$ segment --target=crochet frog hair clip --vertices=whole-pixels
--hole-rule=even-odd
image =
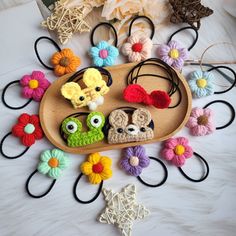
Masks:
[[[198,107],[193,108],[191,112],[190,117],[186,125],[190,130],[190,133],[194,136],[204,136],[212,133],[216,130],[223,129],[231,125],[235,118],[235,111],[233,107],[229,102],[222,100],[215,100],[207,104],[202,108],[198,108]],[[209,108],[208,108],[211,104],[215,104],[213,103],[222,103],[226,105],[230,109],[231,113],[231,117],[229,121],[224,125],[223,126],[215,127],[215,125],[213,119],[213,115],[214,117],[213,111]]]
[[[84,204],[88,204],[91,203],[97,199],[101,192],[103,185],[103,181],[108,179],[112,177],[112,170],[111,168],[112,162],[111,158],[104,156],[102,156],[98,153],[94,153],[89,155],[87,161],[83,162],[80,167],[81,173],[76,180],[74,184],[73,191],[74,198],[79,202]],[[85,175],[88,177],[88,181],[92,184],[96,185],[99,184],[99,187],[97,192],[93,198],[89,200],[85,201],[80,199],[77,194],[77,187],[80,180],[83,175]]]
[[[194,47],[198,40],[198,30],[192,27],[185,27],[183,28],[182,28],[173,33],[168,40],[167,44],[162,44],[162,45],[158,47],[157,51],[158,57],[169,65],[178,70],[181,70],[184,65],[185,60],[189,59],[188,58],[188,52]],[[189,29],[190,29],[194,31],[196,36],[191,46],[187,49],[183,47],[182,46],[178,41],[172,40],[172,39],[177,33]]]
[[[25,107],[33,100],[37,102],[40,102],[45,92],[50,85],[50,83],[45,76],[44,72],[38,71],[33,71],[31,75],[24,75],[20,80],[16,80],[9,83],[3,88],[2,97],[2,101],[5,106],[11,109],[18,110],[16,109],[21,109]],[[17,107],[9,105],[6,101],[5,97],[7,90],[11,85],[14,85],[19,83],[22,88],[22,89],[21,93],[22,97],[29,99],[26,103],[22,105]]]
[[[91,48],[89,51],[89,55],[92,57],[93,63],[94,65],[99,67],[110,66],[114,65],[116,59],[119,55],[119,51],[117,47],[118,41],[117,33],[115,28],[110,23],[104,22],[102,22],[100,23],[94,27],[91,33],[90,39],[92,47]],[[110,45],[107,41],[101,41],[97,44],[95,46],[94,39],[94,34],[96,29],[101,26],[105,26],[110,27],[113,31],[115,39],[114,46]]]
[[[13,126],[11,132],[7,133],[2,139],[0,143],[0,151],[2,155],[6,158],[11,159],[15,159],[20,157],[25,154],[28,150],[35,142],[35,141],[43,138],[43,132],[40,123],[38,115],[30,115],[26,113],[22,113],[18,118],[18,123]],[[25,146],[25,150],[21,153],[15,156],[8,156],[3,150],[3,146],[4,142],[9,135],[13,135],[19,138],[21,142],[21,144]]]
[[[193,152],[192,148],[189,144],[188,139],[183,137],[178,137],[174,138],[171,138],[163,142],[163,147],[160,153],[163,158],[170,162],[177,167],[183,176],[190,181],[195,182],[200,182],[204,180],[208,177],[209,173],[209,167],[207,161],[201,156],[197,153]],[[186,159],[190,158],[194,155],[204,164],[205,168],[205,172],[203,176],[199,179],[194,179],[190,177],[183,171],[181,167],[185,164]]]
[[[113,144],[120,143],[135,142],[149,140],[154,137],[154,123],[151,117],[151,113],[147,109],[143,108],[124,107],[115,110],[111,112],[107,118],[105,127],[104,128],[104,132],[108,139],[108,143]],[[129,121],[131,117],[131,123]]]
[[[68,167],[70,163],[68,158],[66,154],[62,151],[58,149],[54,149],[52,150],[47,150],[41,153],[40,157],[40,161],[37,168],[28,178],[26,182],[25,188],[27,193],[32,197],[35,198],[41,198],[47,195],[52,189],[55,184],[57,179],[61,176],[64,170]],[[30,189],[29,186],[30,185],[30,181],[34,175],[38,172],[45,175],[49,175],[47,176],[53,179],[53,180],[51,184],[47,190],[42,194],[38,195],[33,194]]]
[[[96,110],[97,106],[104,104],[104,99],[103,95],[109,92],[110,88],[112,84],[112,77],[110,73],[106,69],[97,67],[87,67],[72,75],[67,81],[61,88],[61,92],[62,96],[71,101],[72,104],[75,109],[83,107],[88,105],[89,110]],[[82,86],[77,83],[82,80],[86,87],[82,89]],[[107,83],[103,78],[104,75],[107,79]]]
[[[140,103],[144,104],[148,106],[153,106],[159,109],[171,108],[175,108],[180,104],[182,99],[182,95],[179,86],[179,77],[174,69],[167,64],[161,60],[156,58],[150,58],[136,65],[132,68],[128,74],[127,79],[127,86],[123,92],[123,97],[127,102],[134,103]],[[137,84],[138,79],[145,76],[148,77],[154,77],[154,78],[167,80],[170,84],[168,91],[158,90],[153,91],[149,94],[142,86]],[[154,66],[161,69],[161,70],[166,72],[166,77],[161,74],[141,73],[141,69],[149,66]],[[171,96],[175,94],[177,91],[179,95],[177,103],[174,105],[170,106],[171,102]]]
[[[137,146],[133,147],[130,147],[123,149],[122,156],[122,158],[120,162],[120,166],[129,174],[136,177],[141,183],[149,187],[158,187],[162,185],[166,182],[168,176],[168,172],[166,167],[164,163],[160,160],[156,158],[148,156],[145,152],[145,148],[142,146]],[[155,184],[151,184],[144,181],[141,177],[142,169],[148,167],[150,163],[151,159],[159,163],[163,169],[164,171],[164,176],[162,180],[159,183]]]
[[[81,63],[80,58],[75,55],[72,50],[68,48],[62,49],[59,46],[54,40],[48,37],[44,36],[43,36],[41,37],[40,37],[35,41],[34,48],[36,55],[39,61],[45,68],[54,71],[55,76],[61,76],[70,73],[75,72],[80,65]],[[38,44],[41,40],[45,40],[45,39],[52,43],[54,45],[58,52],[54,53],[52,56],[50,61],[53,66],[53,67],[50,66],[45,64],[42,60],[39,54],[38,49]]]
[[[127,42],[123,44],[122,49],[122,53],[126,56],[128,57],[128,61],[131,62],[139,62],[147,59],[151,57],[151,52],[153,45],[152,39],[154,35],[155,31],[155,27],[154,24],[151,19],[145,16],[136,16],[131,22],[129,28],[129,32],[127,40]],[[150,38],[145,35],[138,32],[135,33],[131,35],[131,32],[133,24],[137,19],[142,19],[146,20],[149,24],[151,29],[151,33]]]
[[[105,123],[105,118],[102,112],[93,112],[89,113],[85,112],[79,112],[77,113],[72,114],[63,120],[60,126],[60,134],[62,138],[67,144],[70,147],[78,147],[87,145],[95,143],[100,141],[104,139],[104,135],[102,129]],[[86,131],[82,131],[82,123],[78,118],[82,116],[87,116],[86,121],[87,126],[89,130],[85,132]]]

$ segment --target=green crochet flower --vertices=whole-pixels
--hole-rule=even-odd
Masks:
[[[69,165],[69,160],[66,154],[62,151],[58,149],[54,149],[52,150],[47,150],[42,153],[40,157],[40,162],[38,165],[37,170],[41,173],[46,175],[46,174],[50,177],[54,179],[58,179],[62,174],[62,170],[66,169]]]

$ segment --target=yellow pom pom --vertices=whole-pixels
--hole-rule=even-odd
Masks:
[[[198,79],[197,82],[196,82],[198,87],[201,88],[205,88],[207,86],[207,82],[206,79],[202,78],[203,79]]]
[[[177,145],[174,150],[175,154],[178,155],[182,155],[185,151],[185,147],[182,145]]]

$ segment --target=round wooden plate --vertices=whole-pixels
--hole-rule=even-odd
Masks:
[[[60,93],[60,89],[70,75],[66,75],[56,80],[47,90],[41,102],[39,113],[41,123],[44,133],[50,142],[57,147],[67,152],[85,154],[102,151],[121,148],[166,140],[180,130],[186,123],[190,115],[191,109],[192,96],[187,83],[182,75],[178,73],[180,80],[180,88],[182,95],[182,100],[180,105],[173,109],[157,109],[154,107],[128,103],[122,99],[122,94],[123,90],[126,86],[126,76],[135,64],[134,63],[118,65],[106,68],[112,74],[113,82],[109,93],[105,95],[105,101],[103,105],[98,107],[97,111],[102,111],[106,117],[113,109],[126,106],[141,107],[147,108],[151,113],[155,126],[153,139],[143,142],[137,142],[118,144],[108,144],[106,140],[93,144],[81,147],[72,148],[67,146],[60,136],[59,127],[64,118],[71,114],[79,111],[84,112],[84,111],[89,112],[87,107],[78,110],[73,108],[70,102],[65,99]],[[168,82],[162,79],[158,79],[153,77],[141,77],[138,82],[141,85],[149,92],[157,89],[166,91],[169,85]],[[165,75],[165,72],[155,67],[150,66],[146,68],[144,66],[141,72],[157,73]],[[179,94],[176,92],[172,97],[172,105],[176,104]]]

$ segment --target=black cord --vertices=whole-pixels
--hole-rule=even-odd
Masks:
[[[194,40],[190,47],[188,48],[188,52],[189,51],[194,47],[198,40],[198,35],[199,37],[197,29],[193,28],[195,27],[187,26],[189,27],[184,27],[178,30],[171,35],[167,43],[169,43],[176,34],[187,29],[190,29],[194,31],[196,35]]]
[[[21,109],[27,106],[32,100],[33,99],[29,99],[26,103],[21,106],[17,107],[13,107],[8,104],[7,103],[5,99],[5,95],[7,90],[12,84],[16,84],[20,82],[20,80],[16,80],[14,81],[13,81],[7,84],[3,89],[2,95],[1,98],[4,105],[9,108],[15,110]]]
[[[97,24],[93,29],[90,36],[91,45],[94,47],[95,46],[94,39],[93,40],[94,36],[95,30],[99,27],[103,25],[109,27],[113,30],[115,38],[115,42],[114,44],[116,48],[118,43],[118,38],[116,30],[113,25],[107,22],[102,22],[98,24]]]
[[[164,171],[164,176],[162,180],[160,180],[162,181],[156,184],[150,184],[146,182],[139,176],[137,176],[137,179],[143,184],[149,187],[158,187],[162,185],[166,182],[168,175],[168,171],[165,165],[162,161],[158,159],[153,157],[148,157],[151,159],[156,161],[160,163]]]
[[[78,202],[83,204],[87,204],[91,203],[97,199],[101,192],[103,185],[103,181],[101,181],[101,184],[100,182],[98,190],[97,192],[93,198],[87,201],[82,200],[77,196],[76,189],[79,181],[83,175],[83,173],[81,173],[77,178],[74,184],[73,189],[73,195],[76,201],[78,201]]]
[[[10,132],[6,134],[2,139],[0,143],[0,152],[2,155],[3,156],[8,159],[16,159],[20,157],[26,153],[30,147],[26,147],[26,149],[21,153],[15,156],[9,156],[3,152],[3,144],[5,140],[8,136],[12,134],[12,132]]]
[[[132,28],[133,23],[138,19],[142,18],[146,20],[147,20],[148,24],[149,23],[151,30],[151,34],[150,39],[154,38],[153,37],[155,32],[155,28],[154,24],[151,19],[146,16],[138,16],[134,17],[130,23],[128,36],[132,35],[131,34]]]
[[[41,36],[43,37],[39,37],[35,42],[34,45],[34,49],[37,57],[40,63],[46,68],[50,70],[54,70],[54,68],[47,65],[43,62],[39,55],[38,48],[38,44],[40,40],[44,39],[48,40],[54,45],[58,52],[62,51],[61,50],[61,49],[57,43],[52,39],[46,36]]]
[[[229,108],[231,112],[231,118],[225,125],[218,127],[216,127],[216,130],[223,129],[229,126],[234,121],[235,117],[235,111],[233,106],[228,102],[224,100],[215,100],[205,105],[203,108],[207,108],[208,107],[212,104],[217,103],[222,103],[229,107]]]
[[[207,178],[209,174],[209,166],[206,160],[201,156],[198,153],[194,152],[192,153],[199,158],[205,165],[206,169],[206,172],[204,176],[199,179],[193,179],[191,178],[187,175],[186,174],[182,169],[181,167],[178,167],[179,170],[184,177],[190,181],[195,182],[201,182]]]
[[[30,192],[29,188],[29,184],[32,177],[38,172],[37,169],[27,178],[27,180],[25,186],[26,191],[30,197],[31,196],[33,198],[41,198],[47,195],[51,190],[55,184],[56,183],[56,179],[54,179],[46,192],[40,195],[35,195]]]

